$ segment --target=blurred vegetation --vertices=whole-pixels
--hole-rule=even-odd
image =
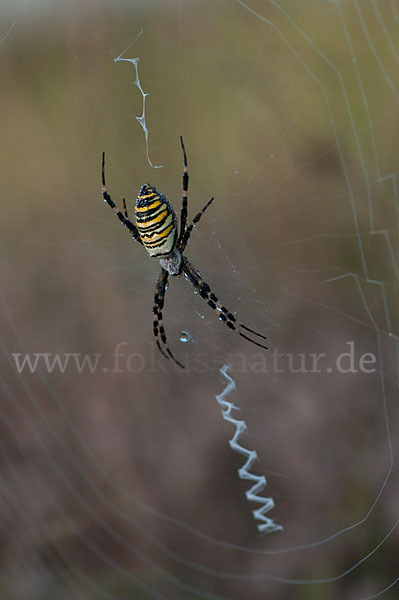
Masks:
[[[397,358],[392,333],[398,330],[397,258],[398,253],[397,130],[397,17],[392,3],[377,3],[283,2],[250,2],[259,17],[233,1],[169,2],[30,2],[0,46],[3,83],[0,97],[2,186],[1,231],[4,401],[1,416],[2,502],[2,598],[148,598],[355,599],[381,591],[397,575],[397,540],[389,539],[382,550],[349,576],[324,585],[292,585],[249,577],[261,572],[299,580],[333,578],[352,566],[376,546],[392,525],[396,513],[393,474],[367,524],[314,549],[263,556],[208,540],[263,549],[301,545],[322,539],[366,516],[390,466],[384,417],[384,394],[392,425],[397,417],[390,404],[397,394]],[[271,349],[293,354],[325,352],[331,358],[347,350],[347,341],[356,340],[356,356],[378,353],[380,374],[255,373],[260,353],[221,326],[184,279],[170,282],[164,315],[170,346],[188,368],[182,373],[160,357],[152,339],[151,309],[158,266],[124,232],[100,198],[101,151],[107,152],[107,183],[115,202],[126,196],[132,213],[138,188],[147,180],[180,206],[182,163],[179,136],[183,134],[189,157],[191,216],[213,195],[216,200],[193,237],[187,253],[222,300],[250,326],[268,333]],[[285,534],[260,539],[237,470],[243,462],[227,446],[232,432],[222,419],[214,396],[225,386],[218,372],[228,356],[237,385],[235,401],[250,432],[245,442],[259,453],[258,471],[269,478],[265,494],[275,498],[274,517],[285,526]],[[101,353],[109,371],[17,374],[11,353]],[[123,57],[139,57],[139,79],[145,92],[150,160],[161,169],[150,168],[143,131],[136,119],[143,107],[132,64],[113,61],[124,52]],[[133,371],[112,372],[113,352],[122,341],[124,354],[135,354]],[[10,3],[1,9],[2,36],[13,22],[19,8]],[[189,331],[193,343],[179,343],[181,330]],[[350,276],[329,285],[325,280],[346,275]],[[195,537],[182,523],[204,534]]]

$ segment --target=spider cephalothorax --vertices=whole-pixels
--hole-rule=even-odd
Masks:
[[[129,218],[125,199],[123,199],[123,213],[118,208],[108,193],[105,183],[105,152],[102,158],[102,192],[104,200],[114,211],[119,220],[128,228],[134,239],[144,246],[151,257],[159,258],[161,269],[157,282],[153,308],[154,321],[153,330],[157,345],[162,354],[167,358],[171,357],[180,367],[184,368],[182,364],[174,357],[168,345],[163,323],[162,313],[169,275],[178,276],[183,273],[202,297],[212,309],[218,310],[220,319],[231,329],[250,342],[267,350],[266,346],[248,337],[243,330],[265,340],[267,338],[263,335],[238,322],[235,317],[220,301],[183,253],[187,245],[194,226],[200,219],[214,199],[210,199],[201,211],[196,215],[191,223],[187,227],[187,196],[188,186],[187,157],[182,137],[180,137],[184,160],[182,201],[179,227],[174,209],[163,194],[159,193],[155,188],[148,184],[142,186],[136,201],[135,212],[136,225]]]
[[[160,266],[166,270],[170,276],[177,276],[182,273],[183,261],[183,257],[180,251],[175,248],[170,255],[166,257],[160,258]]]

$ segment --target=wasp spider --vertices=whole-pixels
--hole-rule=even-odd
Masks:
[[[172,358],[180,367],[185,368],[175,357],[169,347],[163,323],[162,313],[167,285],[169,276],[179,276],[183,273],[207,304],[213,309],[219,311],[219,319],[225,323],[228,327],[250,342],[267,350],[265,345],[250,338],[244,331],[265,340],[265,336],[238,322],[235,317],[219,300],[197,270],[193,266],[183,253],[188,243],[192,231],[214,199],[210,199],[204,207],[193,219],[191,223],[187,226],[187,210],[188,204],[187,197],[189,177],[187,167],[187,157],[182,137],[180,138],[184,162],[182,200],[179,227],[175,211],[164,195],[148,184],[144,184],[141,188],[135,206],[135,225],[129,218],[125,198],[123,198],[123,213],[117,206],[108,193],[105,182],[105,152],[102,156],[102,193],[104,200],[114,211],[117,217],[130,232],[135,240],[144,246],[151,257],[159,258],[161,268],[156,285],[153,309],[153,331],[158,348],[166,358]]]

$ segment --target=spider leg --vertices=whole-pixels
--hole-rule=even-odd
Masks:
[[[186,229],[181,239],[179,249],[182,253],[185,250],[194,226],[198,223],[202,216],[213,201],[215,197],[212,197],[203,208],[194,218],[192,222]]]
[[[104,201],[113,209],[115,214],[120,221],[128,228],[132,235],[135,240],[142,244],[139,232],[136,226],[128,218],[125,199],[123,199],[125,215],[120,211],[112,199],[107,190],[105,180],[105,152],[103,152],[102,157],[102,193]]]
[[[129,219],[127,207],[126,200],[124,197],[122,200],[123,201],[124,215],[127,218],[125,219]]]
[[[174,356],[169,347],[163,323],[163,319],[162,312],[169,274],[165,269],[161,268],[161,271],[158,277],[154,299],[153,312],[154,317],[153,326],[153,331],[156,341],[157,346],[164,357],[173,359],[180,368],[185,368]],[[163,347],[160,345],[162,341]]]
[[[267,337],[251,329],[242,323],[238,323],[234,315],[223,305],[212,291],[209,285],[204,281],[199,273],[188,260],[186,257],[183,257],[183,271],[199,294],[212,309],[219,311],[219,319],[223,321],[229,328],[245,339],[253,344],[262,348],[267,349],[265,345],[252,339],[241,330],[244,330],[266,341]]]
[[[187,167],[187,157],[183,140],[182,136],[180,136],[180,140],[183,153],[183,183],[182,200],[180,220],[180,230],[177,245],[179,247],[184,234],[186,229],[187,215],[187,207],[188,203],[187,196],[189,179]]]

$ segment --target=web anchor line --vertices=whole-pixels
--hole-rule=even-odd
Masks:
[[[255,520],[261,521],[257,525],[258,531],[267,534],[276,531],[283,530],[282,525],[276,524],[272,518],[265,516],[275,506],[273,498],[258,495],[264,488],[267,484],[266,476],[258,476],[250,472],[251,467],[258,457],[256,451],[246,449],[238,443],[239,438],[247,429],[246,423],[241,420],[234,419],[231,415],[232,410],[239,410],[241,409],[225,399],[236,387],[235,382],[227,373],[230,365],[226,364],[220,369],[220,373],[226,378],[228,382],[222,393],[216,396],[216,400],[222,408],[222,415],[225,420],[235,425],[236,429],[232,438],[229,442],[230,447],[234,450],[247,457],[245,464],[238,471],[239,477],[244,480],[252,481],[255,484],[245,493],[248,501],[258,502],[263,505],[259,508],[252,511]]]

